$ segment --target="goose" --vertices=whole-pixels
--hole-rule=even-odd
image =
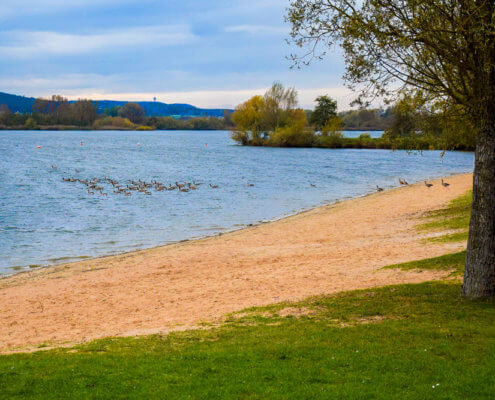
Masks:
[[[179,191],[182,192],[187,192],[190,190],[186,188],[180,188]]]
[[[250,187],[254,187],[254,184],[248,183],[247,186]]]
[[[450,185],[449,183],[445,182],[444,181],[443,179],[441,180],[442,186],[447,187],[451,186]]]
[[[384,190],[384,189],[380,187],[377,185],[376,184],[377,192],[383,192]]]
[[[315,185],[311,183],[310,182],[311,187],[316,187],[316,185]]]
[[[211,183],[209,184],[210,188],[211,188],[215,189],[219,187],[216,185],[212,185]]]
[[[429,188],[433,186],[433,184],[429,183],[428,184],[425,180],[424,184],[425,182],[425,186]]]

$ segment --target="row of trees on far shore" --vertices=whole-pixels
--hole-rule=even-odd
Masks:
[[[243,145],[283,147],[364,148],[402,149],[415,150],[442,149],[473,150],[475,145],[475,131],[461,111],[447,104],[436,103],[432,106],[422,97],[403,94],[395,105],[379,113],[375,110],[359,110],[337,114],[337,102],[326,95],[316,98],[316,106],[314,110],[304,110],[297,107],[297,93],[294,88],[285,88],[279,83],[275,83],[263,96],[257,95],[236,107],[233,117],[235,128],[232,134],[233,139]],[[384,125],[385,132],[382,138],[371,138],[369,134],[364,134],[357,138],[345,138],[341,132],[345,127],[345,120],[351,118],[370,121]]]
[[[177,119],[172,117],[147,117],[144,108],[136,103],[129,102],[124,105],[105,110],[99,115],[97,111],[97,103],[91,100],[81,99],[70,103],[66,97],[55,95],[49,99],[39,98],[35,100],[32,109],[32,113],[12,113],[7,104],[0,104],[0,128],[15,129],[72,129],[76,128],[91,129],[117,129],[129,130],[133,129],[146,130],[158,129],[177,130],[211,130],[230,129],[232,125],[232,112],[225,110],[223,118],[209,117],[181,118]]]

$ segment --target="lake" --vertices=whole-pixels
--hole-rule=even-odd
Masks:
[[[472,171],[474,158],[472,153],[448,152],[442,157],[439,151],[412,153],[403,151],[345,149],[295,149],[242,147],[234,144],[227,132],[178,132],[128,132],[68,131],[62,132],[2,131],[0,138],[0,274],[8,274],[31,267],[49,265],[135,250],[225,232],[264,221],[277,219],[309,208],[373,192],[377,184],[385,188],[398,187],[398,176],[412,182]],[[123,186],[130,185],[129,181],[158,181],[164,184],[190,182],[203,184],[188,192],[149,189],[150,195],[134,191],[130,196],[114,193],[115,188],[105,178],[117,181]],[[90,194],[83,183],[63,181],[70,178],[79,180],[99,179],[103,194]]]

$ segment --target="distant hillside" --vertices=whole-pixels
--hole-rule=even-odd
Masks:
[[[192,117],[207,116],[220,117],[223,115],[224,109],[203,109],[187,104],[169,104],[158,102],[136,102],[144,108],[147,116],[171,116]],[[114,101],[105,100],[97,102],[98,113],[102,113],[105,109],[109,109],[118,106],[122,106],[127,102],[123,101]]]
[[[17,112],[24,113],[31,112],[35,99],[27,97],[14,95],[0,92],[0,104],[7,104],[10,109],[13,113]]]
[[[169,116],[192,117],[207,116],[220,117],[223,115],[224,109],[203,109],[187,104],[169,104],[158,102],[136,102],[139,104],[145,109],[147,116]],[[7,104],[12,112],[31,113],[35,98],[14,95],[0,92],[0,104]],[[127,101],[116,101],[104,100],[102,101],[97,101],[98,113],[103,113],[104,110],[112,108],[116,106],[123,106]]]

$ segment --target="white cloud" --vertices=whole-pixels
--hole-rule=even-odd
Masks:
[[[290,30],[286,27],[268,26],[262,25],[237,25],[233,26],[225,27],[225,32],[231,32],[246,33],[256,35],[256,34],[267,35],[287,35]]]
[[[237,105],[247,100],[254,95],[264,94],[267,88],[258,88],[256,89],[229,90],[176,91],[172,92],[163,92],[159,93],[145,92],[116,93],[102,92],[91,92],[91,90],[84,90],[67,96],[75,99],[80,97],[89,98],[96,100],[151,101],[156,96],[158,101],[166,103],[188,103],[199,107],[212,108],[233,108]],[[298,89],[298,93],[299,103],[301,107],[310,109],[314,108],[314,102],[315,98],[321,95],[328,95],[337,100],[340,110],[349,109],[348,104],[353,100],[355,96],[352,91],[344,87],[336,87],[332,88],[312,88]]]
[[[143,45],[158,44],[162,46],[172,46],[186,44],[195,40],[195,36],[191,32],[188,25],[177,25],[175,26],[148,26],[106,31],[99,33],[85,35],[54,32],[36,31],[17,31],[3,32],[12,39],[7,45],[0,45],[0,55],[17,58],[32,58],[41,55],[66,55],[85,54],[103,50],[111,51],[117,48],[131,48]]]

